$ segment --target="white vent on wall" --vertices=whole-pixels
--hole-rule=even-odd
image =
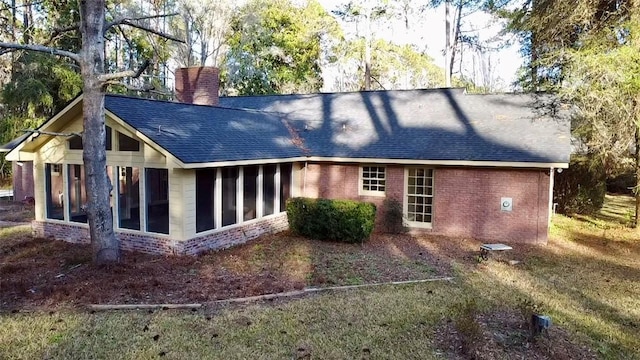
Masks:
[[[501,211],[512,211],[513,206],[513,202],[511,197],[502,197],[501,200]]]

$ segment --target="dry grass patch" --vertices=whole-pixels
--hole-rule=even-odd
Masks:
[[[88,247],[32,239],[23,232],[0,233],[0,264],[22,290],[0,291],[0,302],[5,309],[25,306],[95,302],[195,302],[289,290],[305,286],[414,279],[446,274],[455,274],[455,282],[421,284],[322,294],[295,300],[272,301],[239,307],[207,308],[193,312],[162,311],[88,314],[77,310],[0,314],[0,343],[10,345],[0,348],[0,358],[122,358],[269,358],[404,358],[501,359],[510,358],[545,359],[640,359],[640,233],[627,227],[625,217],[628,200],[610,196],[602,213],[589,217],[555,216],[548,246],[516,245],[505,257],[522,261],[516,267],[497,260],[477,263],[480,241],[432,236],[376,236],[362,246],[311,241],[282,234],[263,238],[243,246],[194,258],[167,258],[128,253],[124,265],[114,268],[94,268],[87,261]],[[531,341],[526,320],[534,309],[551,316],[554,324],[547,335]],[[58,279],[54,276],[64,270],[66,275]]]
[[[0,342],[10,345],[0,350],[0,358],[37,358],[74,359],[81,358],[121,358],[154,359],[160,356],[171,359],[201,358],[216,359],[293,359],[302,358],[325,359],[466,359],[470,358],[487,359],[521,358],[542,359],[585,359],[593,356],[583,345],[576,344],[570,335],[560,329],[554,329],[551,336],[536,344],[529,343],[517,313],[497,311],[487,299],[477,298],[477,312],[471,313],[479,324],[480,345],[470,354],[460,351],[464,339],[453,325],[458,315],[451,309],[453,304],[475,298],[468,288],[459,284],[441,282],[324,294],[291,301],[275,301],[238,307],[211,308],[194,311],[150,311],[90,313],[79,311],[42,312],[0,315]]]

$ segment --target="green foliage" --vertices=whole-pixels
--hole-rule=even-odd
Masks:
[[[38,117],[47,117],[62,109],[65,104],[80,93],[82,85],[82,80],[80,74],[72,68],[70,63],[57,59],[47,54],[25,52],[14,64],[13,80],[4,86],[1,98],[8,110],[12,113],[31,118]]]
[[[30,52],[15,52],[12,57],[11,66],[8,70],[9,77],[7,82],[3,84],[0,90],[0,143],[5,143],[23,134],[22,130],[37,127],[47,118],[59,111],[72,99],[80,93],[82,86],[82,80],[76,65],[69,61],[49,54]],[[21,7],[19,11],[24,13],[16,18],[15,28],[6,28],[13,33],[6,38],[12,42],[14,33],[17,42],[44,43],[52,47],[77,52],[81,44],[79,34],[73,31],[56,33],[54,28],[64,28],[79,22],[78,2],[73,0],[45,0]],[[0,176],[5,177],[9,176],[11,170],[1,154],[0,159]],[[35,21],[34,15],[47,13]],[[28,27],[26,22],[22,22],[29,18]],[[4,14],[9,18],[11,12]]]
[[[2,88],[0,99],[4,106],[4,113],[0,121],[0,143],[6,143],[23,134],[22,130],[36,128],[47,118],[59,111],[72,99],[80,93],[82,86],[82,80],[80,75],[68,62],[57,59],[47,54],[24,52],[14,63],[13,79]],[[0,176],[5,177],[9,176],[11,168],[4,159],[4,153],[0,157]]]
[[[401,202],[395,199],[390,198],[386,198],[383,202],[382,226],[383,226],[385,232],[395,234],[403,233],[407,230],[403,223],[404,217],[403,210],[403,206]]]
[[[408,88],[424,88],[444,86],[444,74],[442,69],[436,65],[431,57],[419,51],[412,45],[398,45],[384,39],[377,39],[372,42],[371,72],[373,79],[371,88],[374,90],[379,89]],[[343,82],[337,86],[342,91],[356,91],[364,88],[364,80],[365,42],[364,38],[340,43],[334,49],[329,61],[339,66],[344,74],[338,81]]]
[[[360,242],[368,239],[373,230],[375,222],[376,207],[372,204],[346,200],[314,199],[306,198],[293,198],[287,202],[287,214],[289,221],[290,229],[296,234],[309,237],[314,239],[340,241],[350,243]]]
[[[330,17],[318,2],[311,0],[298,7],[288,0],[267,1],[261,0],[253,0],[242,7],[233,20],[231,35],[228,41],[229,48],[222,73],[224,91],[230,94],[244,95],[286,93],[305,93],[318,91],[322,86],[320,62],[321,56],[321,40],[326,36],[337,31],[337,25],[334,19]]]
[[[588,157],[578,156],[574,156],[571,160],[569,168],[560,173],[555,173],[554,196],[554,202],[558,204],[557,211],[563,214],[570,214],[574,213],[583,214],[589,214],[598,211],[603,205],[606,192],[606,176],[601,162]]]

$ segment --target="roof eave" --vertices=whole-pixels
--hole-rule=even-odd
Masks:
[[[36,130],[45,131],[53,124],[57,122],[60,118],[64,117],[67,113],[77,106],[81,102],[83,98],[83,94],[82,93],[72,100],[60,111],[38,127]],[[8,161],[19,161],[20,158],[19,153],[22,149],[27,141],[31,139],[37,138],[39,135],[37,131],[34,131],[16,144],[13,148],[9,150],[5,157]]]
[[[304,156],[306,157],[298,157],[263,159],[239,160],[193,163],[184,163],[184,169],[192,169],[213,167],[240,166],[256,165],[268,163],[299,162],[307,161],[322,162],[349,163],[395,164],[402,165],[454,166],[469,167],[489,167],[512,168],[539,168],[543,169],[556,168],[568,168],[568,162],[528,162],[506,161],[477,161],[455,160],[404,159],[376,158],[360,158],[338,157]]]

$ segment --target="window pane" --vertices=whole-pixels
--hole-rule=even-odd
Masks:
[[[256,206],[257,202],[257,186],[258,170],[258,166],[249,166],[243,168],[243,220],[245,221],[255,219],[257,210]]]
[[[236,213],[237,205],[237,181],[239,172],[237,168],[222,168],[222,226],[226,226],[234,224],[237,222],[237,211]]]
[[[68,190],[69,196],[69,221],[87,223],[86,204],[86,200],[85,177],[83,165],[68,165],[68,172],[69,186]]]
[[[128,136],[121,133],[118,133],[119,151],[140,151],[140,142]]]
[[[105,138],[106,150],[112,150],[112,131],[111,127],[107,126],[105,126]]]
[[[64,220],[64,215],[63,204],[64,200],[63,187],[63,176],[61,170],[61,164],[46,164],[45,167],[46,202],[46,218],[51,219]]]
[[[384,192],[385,188],[385,167],[381,167],[375,166],[376,167],[363,166],[362,169],[361,180],[362,178],[362,190],[366,191],[379,192]]]
[[[200,169],[196,170],[196,227],[197,233],[215,228],[215,182],[217,169],[213,168],[214,169]]]
[[[146,168],[145,173],[147,212],[147,231],[151,232],[169,234],[169,224],[168,173],[168,169],[156,169]]]
[[[83,148],[82,139],[81,137],[77,135],[73,135],[68,141],[69,147],[69,149],[74,150],[82,150]]]
[[[409,169],[408,174],[407,198],[408,212],[407,217],[409,221],[430,223],[432,218],[433,190],[432,186],[433,182],[432,175],[434,170],[430,169]]]
[[[291,188],[291,178],[292,164],[281,164],[280,167],[280,211],[282,212],[286,211],[286,202],[290,197],[291,191],[290,186]]]
[[[118,207],[119,213],[118,226],[125,229],[140,230],[140,190],[139,181],[140,173],[139,168],[127,167],[118,167],[118,181],[117,185],[118,199]]]
[[[274,213],[275,197],[276,192],[275,189],[275,183],[276,165],[264,165],[263,168],[263,215],[270,215]]]

